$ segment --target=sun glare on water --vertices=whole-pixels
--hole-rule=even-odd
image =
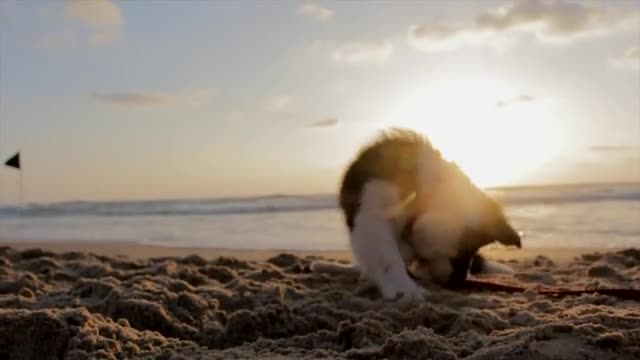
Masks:
[[[559,152],[565,140],[563,131],[554,120],[549,104],[543,101],[524,96],[508,86],[491,79],[459,79],[436,84],[401,95],[387,115],[384,126],[405,126],[425,134],[442,153],[444,157],[457,163],[477,185],[484,187],[514,184],[518,182],[527,182],[527,176],[550,160]]]

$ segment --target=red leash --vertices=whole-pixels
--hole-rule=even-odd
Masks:
[[[617,297],[622,299],[640,301],[640,289],[617,289],[613,288],[607,289],[593,289],[589,290],[585,289],[581,290],[566,290],[554,288],[548,288],[544,289],[530,289],[539,294],[556,297],[575,296],[586,294],[599,294]],[[503,291],[509,293],[523,292],[527,290],[526,288],[476,280],[467,279],[462,289],[480,291]]]

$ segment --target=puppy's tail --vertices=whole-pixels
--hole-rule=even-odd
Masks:
[[[351,273],[358,273],[358,267],[354,264],[345,264],[334,262],[320,260],[316,260],[310,264],[310,268],[313,272],[324,273],[335,275]]]
[[[513,274],[514,270],[510,266],[494,261],[488,260],[480,254],[476,254],[473,259],[470,268],[470,273],[474,275],[479,274]]]

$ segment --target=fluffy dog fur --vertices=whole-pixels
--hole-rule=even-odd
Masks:
[[[362,278],[374,283],[381,292],[384,298],[394,298],[402,294],[406,296],[420,296],[427,291],[416,284],[409,275],[399,247],[400,234],[407,222],[409,213],[406,200],[413,196],[417,196],[438,183],[443,160],[439,152],[433,148],[427,139],[412,131],[401,129],[392,129],[383,132],[369,144],[364,147],[347,169],[343,179],[340,191],[340,203],[350,235],[350,243],[355,262]]]
[[[387,300],[402,295],[415,298],[427,292],[410,277],[408,269],[413,267],[415,273],[436,282],[446,284],[464,277],[476,258],[476,268],[487,269],[486,262],[476,256],[477,250],[484,244],[495,240],[520,246],[520,238],[508,224],[498,204],[471,183],[458,167],[446,161],[425,137],[407,129],[392,129],[380,133],[374,140],[360,151],[345,172],[340,190],[340,204],[350,236],[350,243],[355,263],[352,267],[319,261],[312,264],[312,270],[332,273],[356,268],[362,278],[374,284]]]

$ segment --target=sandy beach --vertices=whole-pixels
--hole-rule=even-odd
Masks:
[[[39,248],[59,253],[64,252],[87,252],[107,256],[126,256],[132,259],[144,259],[152,257],[181,257],[195,254],[209,260],[221,257],[233,257],[247,261],[264,261],[279,254],[286,253],[301,257],[314,256],[337,260],[350,262],[352,258],[350,251],[319,251],[273,250],[253,250],[183,247],[173,247],[124,242],[92,242],[69,241],[57,242],[51,241],[43,242],[31,240],[27,241],[7,240],[0,239],[0,246],[6,246],[21,250]],[[506,261],[520,261],[528,259],[533,259],[538,256],[545,256],[557,263],[566,264],[578,256],[589,253],[622,250],[617,248],[606,249],[600,248],[527,248],[520,249],[498,246],[487,246],[480,251],[490,259]]]
[[[527,291],[512,293],[489,291],[447,290],[424,284],[431,291],[423,301],[385,301],[373,290],[363,290],[354,274],[334,275],[310,273],[309,262],[318,257],[348,261],[351,256],[345,252],[246,251],[157,247],[131,244],[85,243],[30,243],[4,242],[0,246],[0,359],[303,359],[635,359],[640,357],[640,309],[638,302],[597,294],[586,294],[559,298],[537,294],[536,289],[547,287],[571,289],[640,288],[640,250],[546,249],[490,249],[486,255],[510,263],[517,271],[513,276],[484,276],[483,280],[524,287]]]
[[[640,360],[640,0],[348,1],[36,1],[0,0],[0,360],[199,360],[236,359],[284,360],[341,359],[364,360]],[[491,263],[475,257],[478,245],[491,243],[478,251]],[[361,266],[339,266],[353,263],[352,249]]]

